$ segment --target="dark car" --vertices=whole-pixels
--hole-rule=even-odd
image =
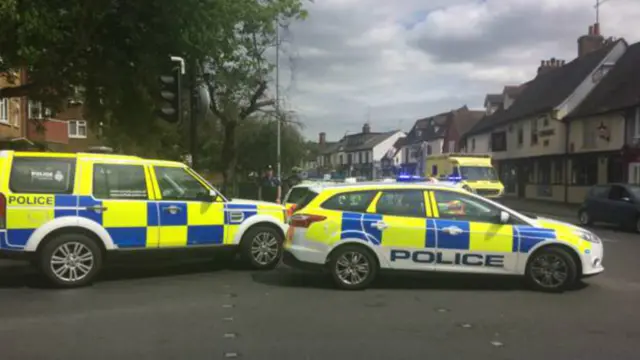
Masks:
[[[600,222],[614,224],[618,225],[624,228],[640,232],[640,186],[628,184],[609,184],[605,185],[597,185],[591,188],[579,210],[578,214],[579,220],[582,225],[589,225],[595,222]]]

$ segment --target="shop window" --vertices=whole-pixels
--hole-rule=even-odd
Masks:
[[[554,164],[553,169],[553,183],[558,184],[564,184],[564,162],[561,160],[555,160],[553,164]]]
[[[541,160],[538,162],[537,175],[537,184],[542,184],[547,185],[551,184],[551,161],[547,160]]]
[[[597,183],[598,177],[598,157],[592,157],[586,157],[574,158],[572,161],[571,185],[584,186],[593,185]]]

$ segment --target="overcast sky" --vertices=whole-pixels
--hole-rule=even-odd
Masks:
[[[308,6],[309,18],[304,22],[293,24],[283,34],[288,44],[282,46],[280,81],[285,106],[296,112],[304,127],[303,132],[309,139],[316,140],[319,132],[325,131],[329,140],[336,140],[347,132],[358,132],[369,117],[373,132],[398,129],[408,130],[416,119],[464,105],[480,109],[486,93],[501,91],[504,85],[521,83],[533,77],[542,59],[556,58],[572,61],[577,55],[577,40],[595,20],[594,0],[316,0]],[[606,36],[624,37],[629,43],[640,41],[640,0],[608,0],[601,8],[601,32]]]

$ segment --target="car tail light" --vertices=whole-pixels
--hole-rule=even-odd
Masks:
[[[296,204],[293,204],[289,206],[286,211],[286,218],[289,219],[293,214],[294,213],[297,206]]]
[[[327,218],[324,216],[319,215],[303,214],[294,214],[289,220],[290,226],[294,227],[298,227],[307,228],[313,223],[323,221]]]
[[[7,209],[6,198],[4,194],[0,193],[0,229],[5,229],[6,227],[6,211]]]

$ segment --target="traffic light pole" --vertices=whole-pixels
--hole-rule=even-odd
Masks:
[[[191,166],[193,169],[197,169],[197,126],[198,104],[199,99],[196,85],[197,79],[197,75],[196,71],[197,67],[195,62],[191,64],[191,68],[189,84],[190,94],[190,112],[189,131],[190,135],[189,144],[189,150],[191,157]]]

